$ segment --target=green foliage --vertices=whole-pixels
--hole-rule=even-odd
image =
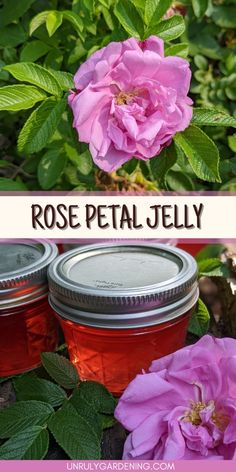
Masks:
[[[201,299],[199,299],[195,310],[190,320],[188,328],[188,331],[193,334],[200,338],[201,337],[205,335],[208,331],[209,327],[210,316],[208,310],[206,306]]]
[[[36,400],[48,403],[54,407],[60,406],[62,404],[66,397],[65,391],[58,385],[52,382],[38,377],[33,373],[29,373],[21,376],[16,377],[14,380],[14,387],[16,392],[16,396],[18,401],[32,400]]]
[[[205,180],[211,182],[220,182],[219,169],[219,153],[217,148],[213,141],[201,130],[193,125],[192,125],[182,133],[177,134],[175,137],[175,141],[180,147],[183,151],[187,157],[189,161],[191,166],[195,173],[200,179]]]
[[[0,460],[29,460],[33,459],[35,460],[39,460],[44,458],[47,452],[49,444],[49,436],[47,430],[39,426],[32,426],[14,435],[0,447]]]
[[[121,41],[131,36],[144,40],[151,34],[157,35],[165,41],[165,55],[189,58],[193,74],[191,92],[195,107],[191,127],[176,137],[176,146],[164,149],[160,155],[153,158],[148,162],[126,164],[117,171],[117,183],[113,188],[122,190],[125,181],[125,188],[182,190],[232,190],[236,189],[235,138],[232,131],[236,126],[236,41],[235,28],[236,6],[234,0],[209,1],[205,0],[194,0],[175,2],[168,0],[84,0],[69,2],[62,0],[57,2],[25,0],[19,2],[4,0],[0,13],[0,105],[1,123],[0,134],[9,139],[8,147],[0,148],[0,190],[63,190],[84,189],[91,190],[104,189],[103,178],[93,162],[87,145],[80,143],[74,130],[72,114],[67,105],[68,91],[74,88],[73,77],[80,65],[94,52],[113,41]]]
[[[14,404],[8,408],[0,411],[0,439],[9,438],[18,433],[31,426],[44,426],[49,418],[53,412],[53,409],[50,404],[44,402],[32,400],[33,401],[20,401]]]
[[[60,356],[57,354],[48,352],[50,353],[43,353],[41,357],[42,357],[42,362],[44,367],[48,373],[58,384],[67,389],[73,389],[78,385],[79,379],[77,371],[73,365],[64,356]]]
[[[217,277],[225,277],[229,276],[229,272],[227,267],[217,258],[211,258],[207,259],[202,259],[198,261],[198,266],[199,274],[200,276]]]
[[[49,446],[49,440],[51,435],[71,459],[80,460],[101,459],[101,445],[104,430],[113,426],[115,422],[113,415],[116,401],[103,385],[93,382],[79,382],[79,378],[75,368],[67,358],[55,353],[43,353],[42,358],[44,370],[40,369],[40,374],[45,376],[49,374],[53,381],[42,378],[35,371],[18,376],[12,379],[16,394],[16,403],[0,412],[0,439],[4,440],[0,446],[0,459],[24,459],[39,460],[46,457]],[[0,379],[1,382],[7,379]]]

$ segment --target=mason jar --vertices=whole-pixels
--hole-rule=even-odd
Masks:
[[[29,242],[20,243],[0,243],[0,377],[12,376],[35,368],[41,363],[40,356],[42,352],[55,350],[58,340],[58,323],[48,302],[47,268],[57,255],[57,246],[48,242]]]
[[[175,351],[184,345],[189,320],[197,301],[199,295],[197,279],[197,264],[191,255],[177,248],[162,244],[132,243],[123,243],[122,242],[83,246],[67,252],[57,258],[49,267],[49,279],[50,303],[60,321],[68,347],[70,358],[78,370],[81,379],[102,382],[114,395],[120,395],[127,385],[138,373],[148,369],[152,361]]]

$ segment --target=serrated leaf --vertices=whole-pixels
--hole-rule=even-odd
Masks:
[[[173,1],[174,0],[146,0],[145,5],[145,11],[144,16],[145,22],[148,26],[152,26],[159,22],[162,18],[171,5]]]
[[[208,5],[209,1],[207,0],[192,0],[192,5],[195,15],[199,18],[201,18],[206,12],[208,8]]]
[[[114,12],[119,21],[125,30],[132,36],[138,38],[143,39],[144,32],[143,23],[142,19],[138,11],[135,6],[125,0],[119,0],[115,7]]]
[[[14,435],[31,426],[42,426],[46,424],[48,419],[54,411],[51,405],[47,403],[39,401],[35,401],[24,401],[18,402],[14,404],[6,409],[0,411],[0,439],[9,438]]]
[[[0,110],[13,111],[17,111],[31,108],[38,102],[43,100],[47,97],[45,93],[39,90],[34,86],[30,86],[17,84],[18,85],[11,85],[0,88]]]
[[[36,29],[44,23],[45,23],[49,12],[50,12],[50,10],[48,11],[44,11],[39,13],[34,17],[33,18],[30,23],[29,32],[30,37]]]
[[[54,98],[49,98],[35,110],[33,112],[28,119],[22,129],[18,138],[18,148],[19,152],[24,152],[27,154],[31,154],[39,151],[44,148],[53,135],[61,118],[66,106],[66,101],[63,99],[57,102]]]
[[[61,90],[67,91],[72,88],[74,87],[73,76],[73,75],[68,72],[60,71],[52,69],[50,69],[50,73],[54,76],[60,86]]]
[[[80,17],[79,15],[72,11],[68,10],[65,10],[61,13],[63,14],[63,18],[71,23],[75,30],[76,31],[80,34],[83,30],[83,22]]]
[[[36,400],[48,403],[54,407],[60,406],[67,397],[65,391],[60,387],[52,382],[38,377],[34,374],[31,373],[16,377],[13,381],[16,394],[17,401]]]
[[[236,119],[225,112],[220,110],[203,108],[194,108],[193,110],[193,114],[192,123],[199,126],[218,126],[231,127],[236,128]]]
[[[29,62],[20,62],[22,63],[11,64],[3,68],[6,70],[15,78],[20,81],[28,82],[39,87],[40,88],[53,95],[61,95],[61,89],[57,81],[53,75],[46,69],[40,65]]]
[[[65,403],[61,409],[57,411],[55,415],[50,419],[49,428],[55,439],[72,460],[96,460],[100,459],[101,455],[100,441],[99,440],[96,433],[91,426],[84,418],[77,413],[75,408],[69,403]]]
[[[47,453],[49,444],[49,436],[47,430],[39,426],[32,426],[14,435],[0,447],[0,460],[40,460],[44,458]]]
[[[25,46],[23,48],[20,54],[20,58],[21,62],[34,62],[36,61],[47,53],[51,48],[51,46],[39,40],[32,40],[34,41],[27,42]]]
[[[0,27],[1,27],[5,26],[21,17],[30,7],[35,1],[36,0],[22,0],[18,1],[12,0],[8,0],[4,2],[4,5],[2,9],[1,7],[0,14]]]
[[[185,23],[183,17],[179,15],[173,15],[171,18],[161,21],[158,24],[148,28],[147,33],[146,31],[146,36],[149,36],[153,34],[156,35],[161,38],[165,41],[169,41],[173,40],[177,38],[183,34],[185,30]]]
[[[169,170],[175,163],[177,159],[177,155],[176,150],[174,145],[172,144],[171,146],[167,147],[162,151],[160,155],[151,159],[150,160],[150,166],[154,179],[156,179],[161,187],[165,187],[165,183],[166,175]]]
[[[79,381],[79,377],[76,369],[70,361],[63,356],[61,356],[58,354],[49,352],[47,353],[42,353],[41,357],[43,365],[45,369],[48,373],[58,384],[67,389],[74,389],[78,385]]]
[[[188,331],[197,336],[200,338],[201,337],[208,332],[209,326],[210,316],[208,310],[206,306],[201,299],[199,299],[195,311],[192,316],[189,323],[188,330]]]
[[[84,398],[85,398],[88,403],[91,404],[95,411],[106,414],[112,414],[116,405],[115,400],[109,391],[103,385],[96,382],[90,381],[85,381],[80,383],[79,388],[79,395]]]
[[[19,181],[15,181],[11,179],[7,178],[0,177],[0,191],[26,191],[27,189],[26,185],[23,183]]]
[[[189,47],[188,43],[182,43],[178,44],[174,44],[165,48],[165,56],[178,56],[183,58],[187,58],[189,51]]]
[[[86,175],[88,175],[91,171],[93,167],[93,163],[91,155],[88,149],[84,153],[80,154],[79,154],[76,149],[71,146],[70,144],[66,143],[65,146],[65,151],[67,155],[71,162],[73,162],[81,174]]]
[[[44,155],[41,159],[39,163],[37,172],[38,178],[40,185],[43,190],[47,190],[53,187],[62,173],[65,167],[66,163],[66,154],[60,153],[58,149],[49,149]]]
[[[198,261],[198,266],[199,276],[218,277],[227,277],[229,274],[228,268],[217,258],[208,258],[210,259],[206,259]]]
[[[200,179],[211,182],[221,182],[219,174],[219,152],[216,146],[212,140],[200,129],[195,126],[191,125],[185,131],[176,135],[174,139],[183,151],[187,157],[191,166],[195,173]]]
[[[54,10],[53,10],[49,12],[46,19],[46,28],[50,37],[53,35],[60,26],[61,25],[63,20],[63,16],[62,12]]]
[[[102,436],[102,419],[100,415],[93,407],[93,406],[85,397],[81,395],[80,388],[76,388],[73,393],[69,401],[70,404],[72,404],[76,411],[79,416],[84,418],[85,421],[89,424],[96,434],[99,441],[101,440]]]

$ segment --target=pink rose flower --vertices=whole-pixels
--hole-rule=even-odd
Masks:
[[[236,340],[228,338],[218,339],[207,335],[202,338],[194,345],[186,347],[152,363],[149,373],[137,376],[129,385],[120,399],[115,412],[116,417],[131,434],[127,438],[122,459],[179,460],[221,459],[228,460],[236,459]]]
[[[122,42],[113,42],[95,53],[80,67],[75,75],[74,80],[76,91],[71,91],[68,100],[73,111],[74,119],[73,125],[79,134],[79,140],[88,143],[93,159],[97,166],[106,171],[111,172],[133,157],[143,160],[147,160],[159,154],[164,147],[170,144],[174,135],[188,127],[192,117],[192,100],[187,96],[189,91],[191,76],[189,64],[186,60],[174,56],[164,57],[164,44],[160,38],[153,36],[142,42],[132,38]]]

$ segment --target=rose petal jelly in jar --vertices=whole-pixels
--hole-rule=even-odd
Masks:
[[[147,370],[152,361],[175,351],[184,345],[188,323],[198,298],[197,264],[191,255],[179,249],[167,245],[140,243],[109,243],[79,247],[58,257],[49,267],[49,277],[50,303],[60,321],[68,346],[70,358],[78,370],[81,379],[101,382],[115,395],[120,395],[131,380],[143,369]]]
[[[58,251],[54,244],[34,241],[22,243],[0,244],[0,377],[11,376],[34,368],[41,364],[40,355],[43,351],[54,351],[58,341],[58,324],[48,301],[47,267],[57,255]]]

